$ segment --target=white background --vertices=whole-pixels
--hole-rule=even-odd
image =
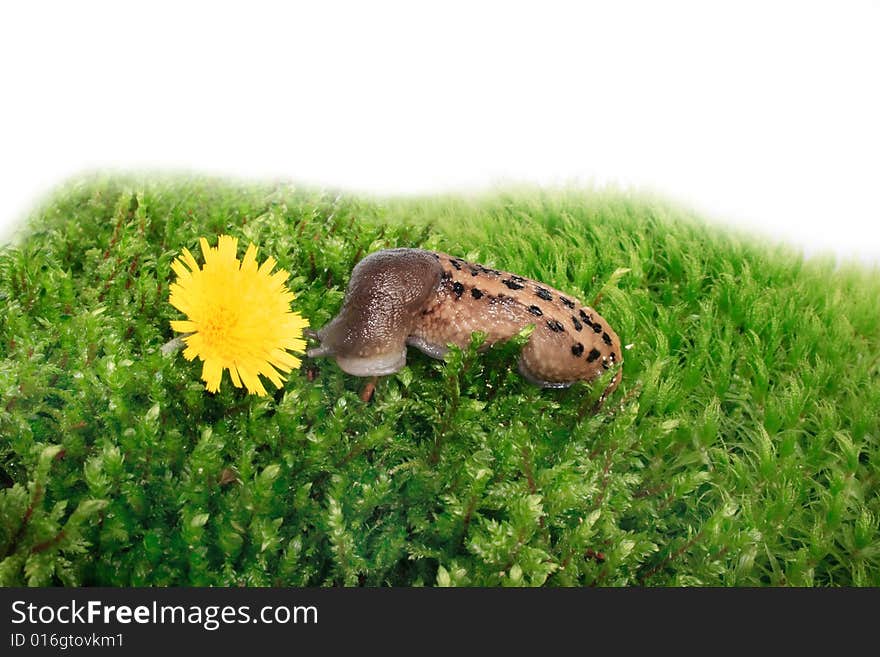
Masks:
[[[695,208],[712,221],[737,223],[762,236],[875,264],[880,257],[880,2],[578,2],[484,3],[472,2],[242,3],[127,2],[5,3],[0,11],[0,235],[6,235],[46,192],[72,175],[95,169],[168,169],[296,181],[382,194],[481,189],[500,182],[609,185],[654,191]]]

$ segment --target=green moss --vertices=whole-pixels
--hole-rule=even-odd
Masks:
[[[37,210],[19,244],[0,249],[0,549],[0,585],[635,585],[880,585],[880,412],[880,274],[762,245],[710,226],[662,202],[607,193],[521,191],[475,198],[371,199],[267,185],[239,185],[214,181],[99,177],[70,184]],[[331,361],[308,362],[271,398],[248,397],[225,381],[217,396],[204,392],[198,363],[160,354],[177,313],[167,302],[171,261],[185,246],[197,252],[197,238],[222,232],[253,241],[290,271],[297,309],[317,327],[336,314],[353,264],[372,250],[396,246],[437,248],[542,280],[595,304],[628,346],[622,386],[597,416],[589,413],[601,386],[540,391],[516,375],[515,360],[524,337],[478,355],[475,344],[439,363],[413,351],[402,373],[379,380],[372,403],[359,398],[366,381],[343,374]]]

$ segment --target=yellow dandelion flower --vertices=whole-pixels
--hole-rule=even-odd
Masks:
[[[271,274],[277,261],[269,256],[259,267],[256,260],[257,248],[250,243],[242,260],[237,259],[237,239],[227,235],[220,235],[217,247],[210,247],[205,237],[199,240],[205,263],[201,268],[187,248],[171,265],[178,279],[170,285],[170,303],[187,316],[187,320],[171,321],[172,330],[190,334],[182,339],[186,345],[183,355],[189,361],[198,356],[203,362],[201,378],[210,392],[218,392],[224,368],[228,369],[233,385],[240,388],[244,385],[250,394],[267,395],[259,375],[265,376],[279,389],[284,379],[280,372],[287,373],[300,366],[300,359],[288,352],[304,352],[306,345],[302,332],[309,322],[289,307],[294,295],[285,285],[289,273],[281,269]]]

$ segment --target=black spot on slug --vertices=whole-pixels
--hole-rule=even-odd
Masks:
[[[475,277],[479,275],[479,271],[476,269],[471,269],[471,271],[470,272],[473,277]]]
[[[511,275],[511,279],[517,282],[521,283],[525,281],[526,280],[522,277],[517,275]]]
[[[457,298],[461,297],[464,291],[464,286],[459,282],[455,282],[452,287],[453,291]]]
[[[579,342],[571,347],[572,354],[576,357],[580,357],[584,351],[584,347],[582,343]]]
[[[540,298],[547,301],[552,301],[552,296],[550,292],[544,288],[540,287],[536,287],[536,295]]]
[[[583,309],[580,309],[579,314],[583,322],[589,325],[590,325],[592,320],[591,316],[586,313]]]
[[[451,259],[450,258],[450,262],[454,268],[458,271],[462,270],[461,269],[461,265],[457,260]]]
[[[560,296],[560,301],[566,306],[573,309],[574,307],[574,302],[564,297]]]
[[[477,288],[473,288],[472,290],[471,288],[471,294],[474,299],[478,299],[482,298],[483,294],[483,292]]]
[[[555,332],[563,332],[564,328],[562,324],[555,320],[547,320],[547,324],[550,329]]]
[[[594,332],[598,334],[603,332],[603,328],[601,324],[597,322],[597,323],[593,324],[592,327]]]
[[[537,306],[536,305],[533,305],[529,306],[529,312],[534,315],[538,316],[542,316],[543,314],[542,310]]]
[[[502,281],[510,290],[516,290],[523,289],[523,285],[511,279],[505,279]]]
[[[448,271],[444,271],[441,275],[441,279],[444,280],[448,280],[452,278],[452,274]]]
[[[612,345],[612,339],[609,334],[606,331],[602,336],[603,342],[608,345]]]
[[[601,354],[600,353],[597,349],[593,348],[589,353],[587,357],[587,361],[591,363],[597,360]]]
[[[575,317],[573,316],[571,317],[573,325],[576,331],[580,332],[582,330],[582,326],[581,322]]]

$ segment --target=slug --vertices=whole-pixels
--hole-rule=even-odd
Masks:
[[[545,388],[565,388],[579,380],[592,381],[614,366],[618,367],[600,399],[601,403],[617,386],[622,376],[622,344],[613,329],[594,309],[584,305],[574,297],[536,281],[437,252],[406,248],[397,248],[370,253],[354,266],[340,313],[315,334],[321,345],[306,352],[308,357],[332,356],[343,371],[359,377],[393,374],[406,364],[407,345],[415,347],[431,357],[442,359],[451,343],[466,348],[474,331],[486,332],[485,348],[512,337],[530,323],[536,327],[521,352],[518,369],[529,382]]]

